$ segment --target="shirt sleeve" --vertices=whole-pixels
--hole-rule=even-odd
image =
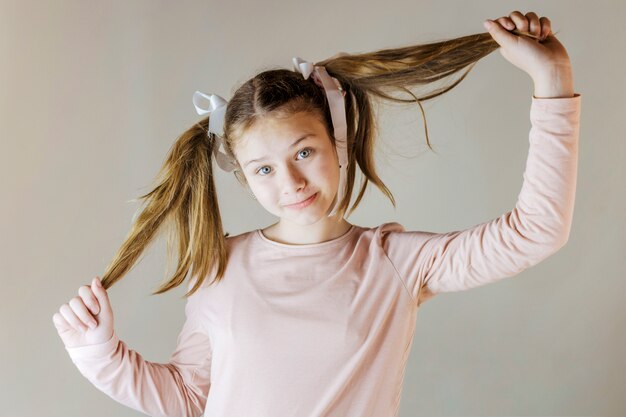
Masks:
[[[538,263],[558,251],[568,240],[572,221],[576,187],[581,97],[577,92],[574,97],[562,98],[532,98],[530,113],[531,127],[529,135],[530,146],[523,178],[523,183],[515,208],[499,217],[464,230],[441,233],[418,231],[406,231],[397,223],[386,223],[379,227],[380,244],[417,305],[438,293],[466,290],[517,274],[525,269]]]
[[[110,340],[101,344],[70,348],[66,347],[71,359],[81,373],[97,388],[120,403],[151,416],[189,417],[201,416],[204,411],[210,386],[211,357],[212,353],[209,336],[197,321],[199,316],[196,311],[198,302],[197,292],[187,298],[185,309],[186,320],[179,334],[175,350],[171,355],[168,363],[156,363],[145,360],[140,354],[132,350],[114,334]]]

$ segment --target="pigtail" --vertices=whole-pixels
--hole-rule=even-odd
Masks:
[[[107,268],[102,278],[103,288],[108,288],[123,277],[135,264],[141,255],[163,227],[169,232],[167,241],[168,263],[173,259],[173,247],[177,247],[178,260],[176,270],[171,278],[160,286],[153,294],[161,294],[182,284],[192,266],[194,287],[185,294],[185,298],[194,293],[202,284],[205,278],[217,270],[216,281],[221,279],[225,270],[227,258],[225,237],[222,229],[221,218],[212,168],[212,148],[215,143],[211,134],[207,137],[208,117],[183,133],[171,147],[165,162],[159,170],[154,188],[134,201],[143,201],[144,207],[134,222],[130,231],[117,253]]]
[[[357,89],[382,99],[400,103],[417,103],[420,107],[425,127],[426,141],[429,148],[434,151],[429,140],[425,116],[421,102],[432,99],[452,89],[462,81],[478,61],[498,48],[498,44],[489,33],[481,33],[440,41],[403,47],[386,49],[358,54],[339,54],[317,64],[326,66],[328,72],[353,89]],[[459,72],[466,69],[460,77],[450,84],[433,90],[432,84]],[[417,97],[410,89],[418,86],[431,86],[430,90]],[[392,95],[395,91],[408,94],[411,98],[403,98]]]
[[[395,201],[392,194],[377,174],[374,161],[375,140],[377,136],[377,125],[372,108],[372,97],[400,103],[418,103],[424,122],[427,147],[436,153],[430,143],[424,109],[421,103],[436,97],[450,90],[460,83],[478,61],[498,48],[498,44],[489,33],[481,33],[442,41],[356,54],[339,53],[328,59],[316,62],[316,65],[324,66],[329,74],[340,82],[345,92],[348,133],[350,166],[348,172],[348,191],[340,207],[348,207],[355,177],[355,161],[363,174],[360,191],[348,215],[355,210],[363,196],[369,181],[373,182],[390,200],[395,208]],[[435,83],[452,75],[465,70],[459,78],[447,86],[433,88]],[[420,95],[416,95],[411,89],[417,87],[427,90]],[[398,92],[407,94],[412,98],[405,98],[394,96]]]

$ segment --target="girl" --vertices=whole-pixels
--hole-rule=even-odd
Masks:
[[[314,65],[295,57],[295,71],[280,69],[264,71],[241,86],[229,102],[216,95],[194,94],[197,112],[210,115],[181,135],[171,149],[154,190],[141,197],[148,202],[101,281],[97,277],[54,314],[53,321],[72,361],[90,382],[117,401],[151,416],[263,417],[300,416],[397,416],[406,360],[412,344],[417,310],[423,302],[438,293],[465,290],[515,275],[558,251],[568,240],[573,213],[577,167],[580,106],[580,94],[574,93],[570,60],[563,46],[552,32],[549,18],[515,12],[484,24],[489,32],[436,43],[355,55],[340,54]],[[442,233],[404,230],[397,222],[370,228],[351,224],[343,218],[352,194],[357,164],[365,178],[350,214],[363,196],[368,180],[374,182],[393,202],[393,197],[377,175],[373,161],[375,126],[369,100],[375,97],[402,102],[417,102],[438,96],[457,84],[418,99],[407,87],[428,83],[472,65],[499,47],[504,58],[531,76],[535,87],[530,110],[529,151],[523,185],[515,208],[496,219],[465,230]],[[164,223],[177,226],[178,267],[172,279],[157,290],[157,295],[180,285],[193,265],[193,273],[187,286],[186,319],[168,364],[149,362],[117,337],[107,289],[123,277]],[[278,223],[232,237],[223,234],[212,171],[212,156],[223,170],[232,171],[264,208],[279,218]],[[388,94],[392,89],[407,92],[413,99],[401,99]],[[208,110],[197,105],[201,98],[209,98]]]

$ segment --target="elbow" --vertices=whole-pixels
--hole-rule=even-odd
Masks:
[[[556,252],[565,246],[569,239],[571,231],[571,220],[561,219],[558,221],[547,223],[546,222],[533,224],[533,229],[536,231],[535,238],[537,242],[542,242],[546,250],[553,252]]]
[[[567,243],[569,239],[569,235],[570,235],[569,229],[568,228],[565,232],[555,236],[555,238],[550,241],[550,248],[552,253],[555,253],[562,249]]]
[[[538,263],[553,255],[564,247],[569,239],[569,232],[567,233],[555,233],[536,235],[529,239],[533,242],[532,251],[527,253],[533,258],[528,266],[537,264]]]
[[[557,249],[558,250],[559,250],[564,247],[567,243],[569,239],[571,231],[571,221],[570,221],[566,223],[566,227],[563,228],[561,233],[557,235],[556,243]]]

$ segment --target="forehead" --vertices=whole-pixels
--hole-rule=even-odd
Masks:
[[[250,159],[270,155],[275,152],[281,152],[288,149],[293,142],[305,134],[313,134],[308,139],[318,141],[325,140],[329,141],[324,124],[314,114],[301,112],[285,117],[274,117],[270,116],[259,119],[249,128],[242,134],[241,139],[238,143],[236,152],[238,159],[244,162]]]

